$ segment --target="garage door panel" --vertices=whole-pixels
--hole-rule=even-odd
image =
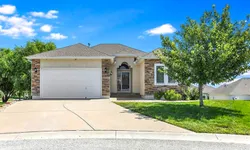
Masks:
[[[68,69],[64,69],[60,68],[62,69],[41,69],[41,97],[44,98],[83,98],[87,97],[92,98],[96,98],[101,97],[101,68],[94,68],[74,69],[70,68]]]

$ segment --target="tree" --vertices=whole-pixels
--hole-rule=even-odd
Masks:
[[[20,100],[21,94],[22,96],[25,91],[29,93],[30,96],[31,94],[30,95],[31,87],[31,62],[25,58],[30,55],[31,55],[48,51],[56,49],[56,45],[52,42],[49,42],[45,43],[38,40],[34,40],[32,41],[28,41],[24,47],[17,46],[14,48],[16,60],[17,60],[16,73],[15,83],[14,86],[17,94]]]
[[[2,102],[7,102],[9,98],[14,92],[14,83],[15,73],[14,66],[16,66],[16,62],[14,58],[14,52],[9,49],[2,49],[0,52],[0,89],[3,93],[4,95],[2,98]]]
[[[214,5],[212,11],[205,11],[199,21],[197,21],[187,18],[187,22],[181,25],[181,29],[175,33],[175,34],[171,39],[170,37],[161,35],[162,45],[164,47],[154,52],[165,65],[166,67],[165,72],[179,83],[187,85],[194,84],[198,84],[199,88],[199,92],[200,106],[203,106],[203,99],[202,95],[203,85],[210,83],[212,84],[216,84],[234,79],[237,76],[245,72],[249,69],[250,57],[250,32],[249,15],[247,16],[247,20],[232,22],[229,13],[229,5],[227,5],[221,14],[217,12]]]
[[[45,43],[38,40],[34,40],[32,41],[28,41],[24,47],[16,46],[13,51],[9,49],[4,49],[0,50],[0,89],[4,94],[5,95],[1,98],[3,102],[7,102],[9,98],[10,97],[14,94],[18,94],[20,100],[20,98],[23,93],[26,92],[30,93],[31,89],[31,62],[25,58],[27,57],[27,56],[56,49],[56,48],[55,44],[51,42]]]

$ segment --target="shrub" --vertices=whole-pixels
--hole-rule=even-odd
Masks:
[[[190,100],[198,100],[199,98],[199,92],[197,88],[192,88],[191,91],[190,96]]]
[[[154,93],[154,98],[158,100],[160,100],[164,94],[164,92],[160,91],[158,91]]]
[[[181,88],[183,99],[186,100],[190,100],[190,94],[191,92],[189,87],[183,87]]]
[[[184,87],[186,88],[182,88],[183,98],[183,99],[188,100],[195,100],[199,99],[199,93],[198,89],[194,87],[190,88],[191,87]]]
[[[164,94],[164,99],[167,100],[181,100],[182,99],[182,95],[178,93],[174,90],[167,90]]]

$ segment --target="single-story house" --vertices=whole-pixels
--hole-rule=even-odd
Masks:
[[[203,95],[204,99],[212,99],[210,97],[210,93],[216,88],[213,87],[208,85],[204,85],[203,88]]]
[[[235,99],[242,100],[250,100],[250,79],[248,78],[243,78],[229,84],[222,85],[219,87],[213,90],[210,94],[210,99],[221,100],[237,100]]]
[[[125,93],[138,94],[144,98],[153,98],[153,93],[158,90],[174,89],[178,89],[179,87],[177,83],[165,74],[158,70],[164,66],[156,56],[152,53],[147,53],[143,51],[120,44],[101,44],[90,47],[80,43],[77,44],[38,54],[26,57],[32,61],[32,95],[33,99],[62,98],[109,98],[114,93]]]

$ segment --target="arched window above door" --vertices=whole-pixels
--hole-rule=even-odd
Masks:
[[[130,69],[130,68],[127,62],[123,62],[119,67],[118,69]]]

